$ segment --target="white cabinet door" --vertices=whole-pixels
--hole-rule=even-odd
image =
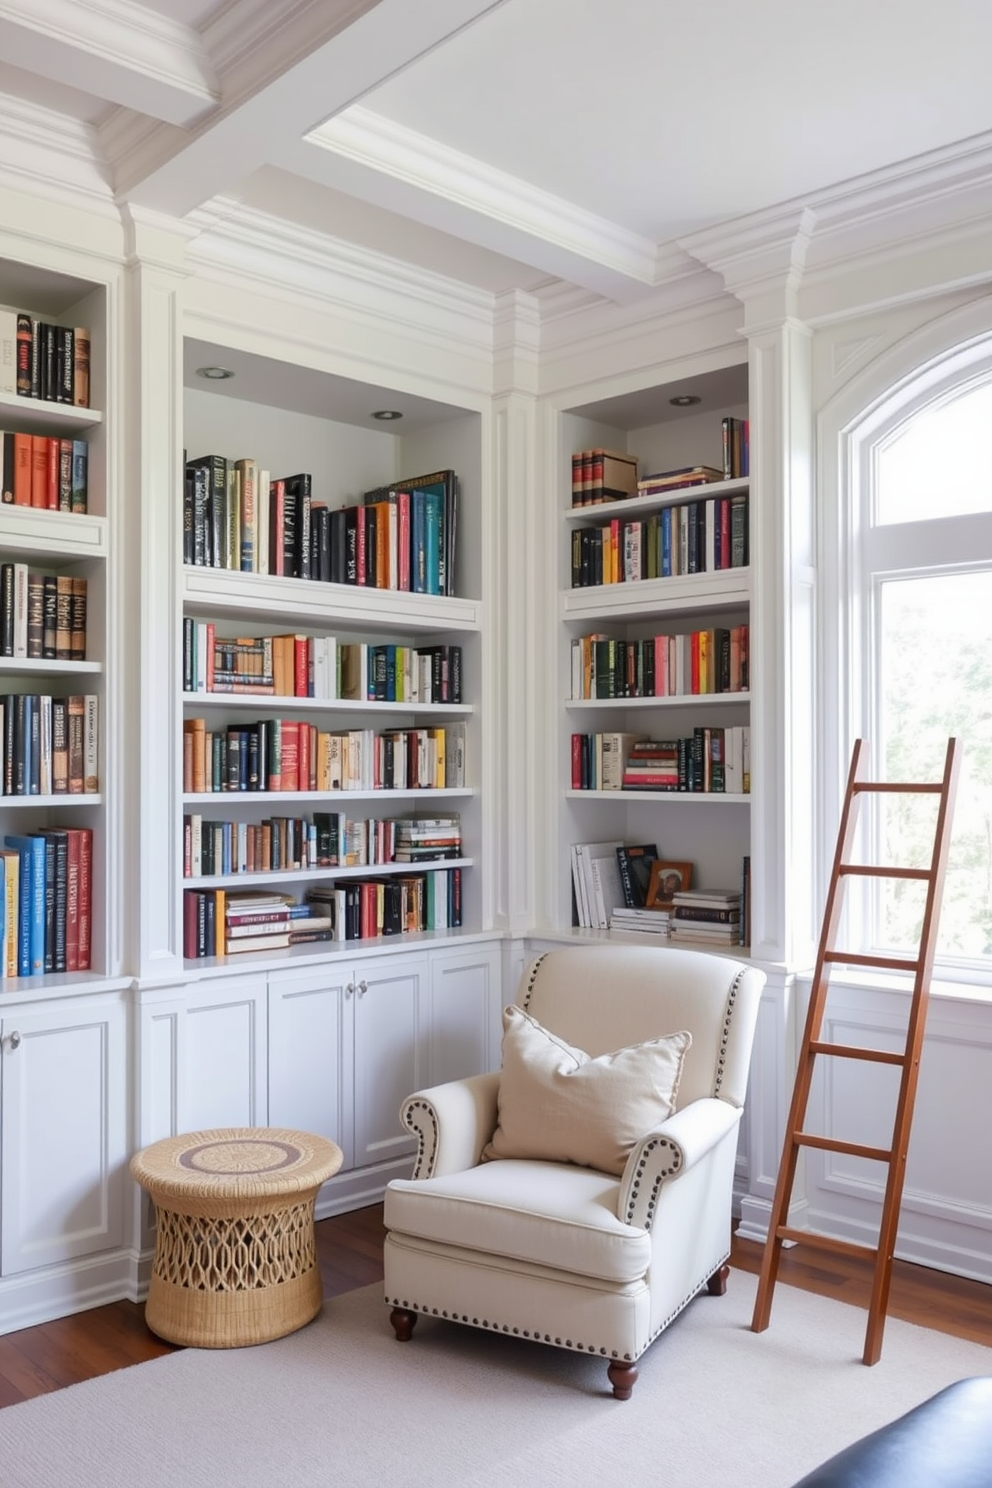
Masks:
[[[185,995],[179,1022],[178,1057],[178,1132],[224,1127],[267,1125],[267,1091],[266,1068],[267,1019],[266,978],[257,974],[252,976],[209,979],[190,986]]]
[[[343,1170],[354,1165],[353,1074],[351,1055],[353,1032],[354,974],[333,964],[272,973],[269,978],[269,1124],[319,1134],[339,1144],[344,1155]]]
[[[498,1067],[500,1058],[502,993],[500,947],[490,942],[461,948],[440,949],[431,952],[430,1004],[426,1024],[428,1082],[432,1085],[460,1079]]]
[[[0,1078],[0,1211],[0,1272],[6,1276],[114,1248],[123,1243],[123,1183],[126,1143],[125,1005],[120,998],[78,998],[43,1009],[9,1010],[0,1024],[3,1069]]]
[[[422,1030],[429,975],[429,963],[426,955],[396,956],[358,962],[354,972],[354,999],[355,1165],[359,1167],[407,1156],[414,1151],[415,1140],[402,1129],[398,1109],[407,1096],[424,1084],[426,1074],[422,1052]]]

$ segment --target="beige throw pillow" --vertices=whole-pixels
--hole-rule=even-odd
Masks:
[[[683,1031],[593,1058],[564,1042],[516,1005],[504,1009],[503,1058],[498,1097],[498,1126],[482,1157],[566,1161],[620,1176],[631,1149],[646,1133],[673,1113],[685,1054],[691,1043],[691,1033]]]

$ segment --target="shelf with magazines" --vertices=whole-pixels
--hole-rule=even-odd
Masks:
[[[0,470],[3,518],[0,524],[0,898],[0,987],[29,996],[51,989],[80,990],[120,971],[109,935],[115,892],[109,881],[108,827],[116,805],[105,783],[114,776],[112,715],[119,672],[110,625],[116,546],[113,523],[112,418],[106,413],[109,283],[88,282],[38,265],[1,261],[0,271]]]
[[[452,932],[482,926],[483,811],[478,787],[484,643],[481,596],[481,436],[479,414],[356,384],[215,347],[186,359],[232,366],[247,390],[206,391],[187,375],[184,440],[187,455],[181,564],[183,767],[180,859],[185,963],[200,969],[224,957],[240,968],[270,950],[297,956],[381,948],[394,935]],[[258,934],[241,935],[230,910],[232,895],[273,894],[278,902],[261,908]],[[403,412],[403,425],[370,424],[371,411],[384,405]]]
[[[617,878],[606,874],[616,900],[591,916],[581,907],[570,867],[577,846],[599,846],[608,862],[617,845],[648,847],[660,858],[691,873],[693,885],[720,890],[738,888],[750,849],[750,714],[753,682],[750,665],[750,507],[746,365],[738,364],[562,411],[560,440],[573,478],[561,480],[562,534],[559,556],[559,797],[557,927],[581,934],[647,934],[666,940],[668,919],[620,898]],[[582,490],[582,475],[592,458],[594,498]],[[676,408],[673,396],[690,396],[694,402]]]

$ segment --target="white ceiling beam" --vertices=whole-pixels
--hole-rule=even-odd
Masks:
[[[190,125],[219,103],[219,83],[199,35],[192,28],[126,0],[22,0],[0,0],[0,55],[5,63],[174,125]]]
[[[332,34],[298,54],[296,59],[245,97],[223,107],[182,141],[169,130],[146,142],[143,152],[129,161],[118,182],[118,195],[173,216],[184,216],[213,197],[236,188],[238,182],[282,153],[286,147],[482,16],[500,6],[503,0],[351,0],[337,7]]]
[[[644,237],[467,155],[406,129],[358,105],[299,140],[290,141],[272,163],[323,186],[333,188],[577,284],[615,300],[626,301],[643,297],[659,282],[657,246]]]

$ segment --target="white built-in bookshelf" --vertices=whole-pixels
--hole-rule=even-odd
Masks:
[[[639,477],[696,465],[723,466],[723,418],[747,419],[747,367],[743,364],[627,395],[612,396],[560,414],[559,532],[558,575],[560,620],[556,664],[559,717],[557,750],[560,797],[558,809],[558,878],[554,912],[559,930],[576,923],[570,857],[571,844],[615,841],[656,844],[661,860],[692,865],[694,886],[734,889],[740,887],[743,859],[750,854],[750,794],[740,790],[665,791],[582,788],[573,776],[573,735],[626,735],[634,739],[677,740],[705,730],[727,739],[731,730],[749,728],[752,689],[693,693],[686,660],[686,691],[676,695],[604,696],[583,696],[575,672],[575,646],[582,638],[599,637],[626,643],[748,626],[750,614],[750,568],[739,566],[608,583],[573,584],[574,533],[615,522],[646,524],[648,518],[689,503],[751,495],[747,476],[655,494],[625,497],[590,506],[573,506],[570,463],[573,452],[600,447],[637,457]],[[699,404],[676,409],[668,398],[684,391],[699,396]]]
[[[477,413],[348,381],[215,345],[187,342],[183,442],[188,460],[215,453],[230,462],[249,457],[274,479],[300,472],[310,473],[312,500],[335,508],[361,505],[364,493],[433,471],[454,470],[458,485],[453,593],[438,594],[180,564],[183,621],[220,640],[292,634],[305,643],[329,637],[339,656],[344,648],[396,647],[401,655],[431,648],[457,648],[461,665],[462,699],[457,703],[432,697],[390,701],[344,696],[304,697],[284,693],[262,696],[190,690],[190,678],[179,676],[184,726],[197,719],[214,735],[273,719],[311,727],[311,734],[361,732],[375,750],[375,737],[443,732],[447,747],[445,784],[364,782],[357,788],[192,791],[187,770],[173,844],[174,868],[185,903],[187,893],[274,891],[303,900],[313,889],[359,880],[410,877],[411,864],[377,859],[348,864],[307,861],[304,853],[290,868],[237,861],[237,842],[263,823],[285,815],[305,824],[330,813],[353,822],[375,822],[457,817],[461,842],[459,857],[415,866],[437,878],[436,928],[401,932],[408,941],[435,942],[482,925],[481,865],[483,820],[479,786],[483,743],[479,702],[482,692],[480,513],[481,487],[480,419]],[[190,821],[229,823],[228,840],[235,844],[231,861],[196,874],[189,855]],[[304,944],[280,951],[280,959],[374,952],[397,937],[366,937]],[[225,382],[203,380],[195,369],[205,365],[230,367],[237,374]],[[228,966],[246,970],[261,952],[226,956]],[[198,955],[186,967],[207,973],[219,960]],[[379,422],[371,416],[380,408],[399,408],[404,418]],[[459,926],[453,926],[454,869],[458,869]],[[177,770],[182,766],[182,740],[176,740]],[[465,767],[456,774],[455,745]]]
[[[114,721],[122,677],[113,617],[119,532],[115,531],[112,423],[107,392],[109,289],[54,269],[0,260],[0,309],[4,326],[4,365],[7,369],[12,310],[34,320],[36,341],[42,326],[84,328],[90,333],[88,405],[17,393],[6,376],[0,386],[0,427],[5,468],[0,544],[6,614],[0,685],[3,704],[3,773],[0,777],[0,848],[10,836],[34,838],[48,832],[71,832],[73,862],[68,868],[50,852],[45,869],[43,959],[39,965],[37,937],[32,937],[29,974],[8,974],[0,984],[5,993],[68,989],[121,973],[116,875],[120,856],[113,838],[120,815]],[[71,698],[88,700],[90,766],[85,781],[68,783],[63,768],[70,740],[62,733]],[[67,595],[77,580],[77,643],[71,657],[64,646],[68,607],[55,619],[55,589]],[[28,637],[19,619],[25,581],[37,599],[28,616]],[[71,511],[72,449],[85,472]],[[34,482],[23,483],[23,461],[31,454]],[[85,834],[87,850],[79,863],[80,829]],[[52,606],[42,609],[41,593],[47,587]],[[51,456],[47,489],[42,465]],[[57,655],[52,629],[60,623]]]

